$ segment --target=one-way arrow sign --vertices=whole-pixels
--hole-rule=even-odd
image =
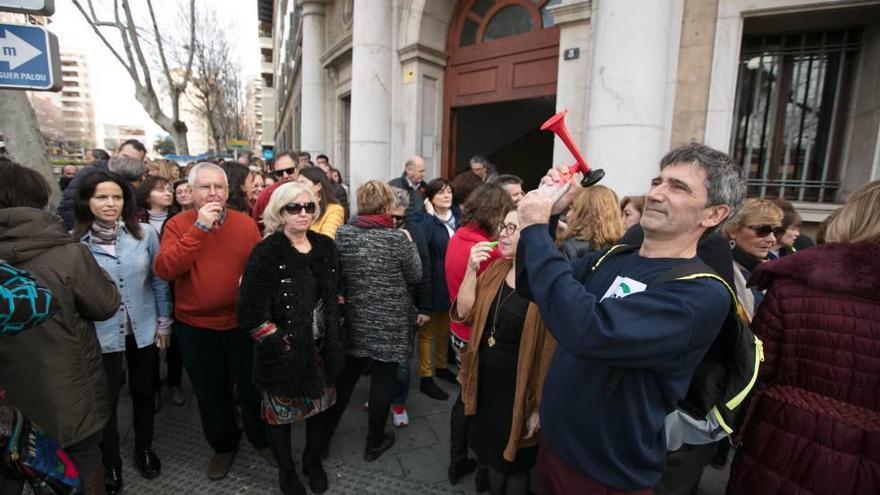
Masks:
[[[5,62],[9,63],[9,69],[14,70],[20,66],[41,54],[40,50],[37,49],[18,37],[8,30],[6,30],[5,38],[0,40],[0,62]]]
[[[62,82],[57,38],[43,27],[35,26],[0,24],[0,74],[0,88],[57,91],[61,89]]]

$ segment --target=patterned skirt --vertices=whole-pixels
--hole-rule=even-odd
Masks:
[[[289,398],[272,395],[262,391],[261,417],[268,425],[281,425],[299,422],[326,410],[333,406],[336,401],[336,386],[324,384],[322,395],[316,398],[306,397]]]

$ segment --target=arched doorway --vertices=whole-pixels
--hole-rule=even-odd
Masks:
[[[541,122],[554,113],[559,49],[559,31],[548,8],[562,0],[463,0],[459,5],[453,17],[447,41],[448,60],[445,79],[444,104],[443,161],[446,175],[450,176],[467,169],[469,158],[475,154],[487,156],[498,168],[500,173],[513,173],[523,178],[532,187],[551,165],[553,150],[553,134],[538,131]]]

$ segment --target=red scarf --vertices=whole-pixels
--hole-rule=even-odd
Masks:
[[[376,228],[394,228],[394,219],[388,214],[381,214],[379,215],[361,215],[357,217],[352,221],[352,225],[361,228],[369,229]]]

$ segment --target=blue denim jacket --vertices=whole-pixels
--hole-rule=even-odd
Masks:
[[[115,255],[110,254],[101,246],[92,242],[91,232],[84,235],[81,240],[90,250],[101,268],[105,270],[118,288],[122,301],[119,311],[110,319],[94,323],[103,353],[119,352],[125,350],[125,318],[123,306],[128,315],[132,330],[139,348],[147,346],[154,342],[158,326],[158,316],[172,316],[172,305],[168,284],[153,273],[152,267],[153,261],[159,250],[159,242],[157,233],[149,224],[141,223],[143,239],[139,240],[132,236],[124,225],[120,226],[115,247]]]

